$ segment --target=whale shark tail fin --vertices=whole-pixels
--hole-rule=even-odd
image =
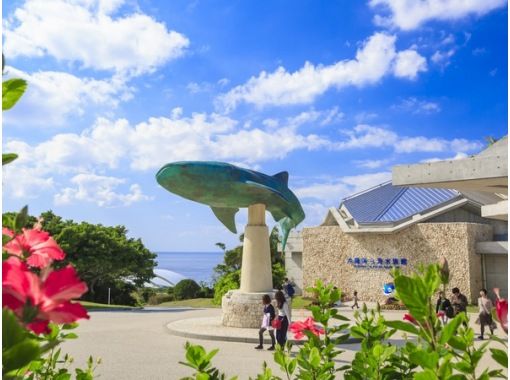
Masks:
[[[295,225],[291,218],[287,217],[285,217],[279,221],[279,223],[282,235],[282,255],[284,252],[288,237],[291,230],[291,229],[295,227]]]

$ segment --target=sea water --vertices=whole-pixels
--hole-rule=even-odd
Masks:
[[[203,281],[207,283],[211,283],[213,274],[213,268],[217,265],[223,262],[224,252],[157,252],[157,265],[156,269],[163,269],[167,275],[171,276],[170,281],[175,283],[184,278],[194,279],[197,282]]]

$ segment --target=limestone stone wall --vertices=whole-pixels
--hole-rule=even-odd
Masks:
[[[303,288],[312,286],[317,279],[333,284],[351,296],[356,289],[361,300],[382,302],[386,299],[382,290],[383,284],[392,280],[388,269],[368,269],[356,268],[347,263],[348,258],[354,257],[367,258],[407,258],[408,264],[402,268],[405,274],[418,268],[420,263],[426,264],[438,261],[444,255],[448,260],[451,272],[450,287],[459,287],[471,302],[475,302],[482,283],[481,258],[475,252],[475,242],[492,240],[492,225],[469,223],[419,223],[394,234],[346,234],[337,226],[326,226],[303,229]]]

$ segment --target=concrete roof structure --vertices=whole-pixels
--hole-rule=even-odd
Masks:
[[[474,191],[495,194],[499,198],[491,204],[485,205],[482,209],[482,216],[495,219],[508,220],[508,137],[505,136],[478,154],[469,158],[457,160],[450,160],[410,165],[402,165],[393,167],[392,183],[396,186],[428,187],[454,189],[464,192]]]
[[[468,206],[479,212],[484,205],[493,203],[501,198],[493,194],[472,192],[464,192],[448,189],[397,187],[387,182],[344,199],[338,209],[330,208],[322,225],[339,225],[345,233],[393,233],[418,223],[450,211],[456,208]]]

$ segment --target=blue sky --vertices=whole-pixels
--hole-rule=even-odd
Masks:
[[[501,137],[507,134],[507,6],[504,0],[488,0],[479,2],[387,0],[357,1],[235,1],[75,0],[31,0],[3,2],[3,48],[7,61],[7,76],[27,78],[29,89],[17,106],[3,115],[3,150],[20,154],[22,158],[3,170],[3,211],[17,210],[27,203],[33,215],[49,209],[66,218],[113,225],[124,224],[152,250],[213,251],[219,240],[232,247],[238,240],[217,221],[208,207],[178,198],[158,186],[153,176],[164,163],[180,160],[221,160],[272,174],[286,169],[290,174],[289,186],[300,198],[307,216],[301,227],[320,224],[328,207],[337,206],[343,197],[390,179],[392,165],[466,157],[483,149],[486,136]],[[246,221],[245,211],[237,215],[238,230]]]

